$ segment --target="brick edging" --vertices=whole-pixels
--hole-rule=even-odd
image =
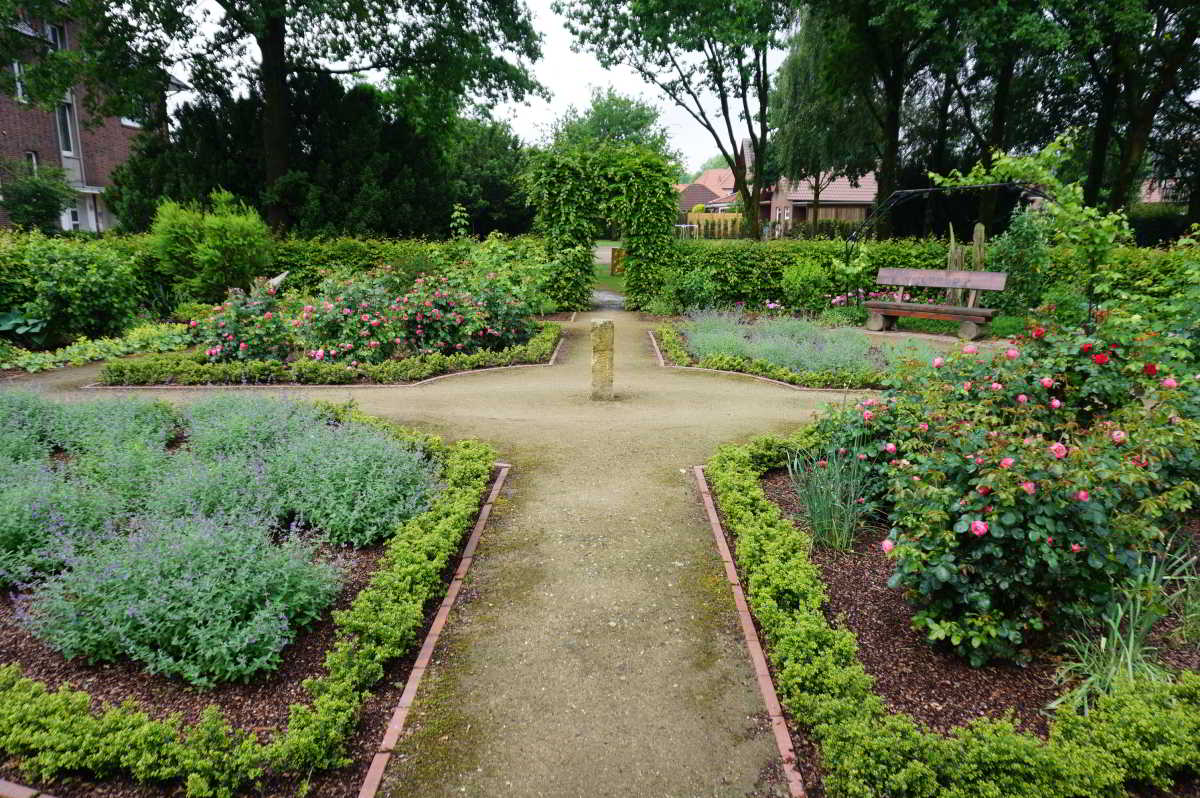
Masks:
[[[461,589],[463,581],[474,558],[474,554],[495,502],[512,467],[510,464],[497,462],[496,466],[500,469],[487,500],[480,510],[476,524],[462,552],[461,557],[446,594],[437,612],[412,668],[404,690],[386,728],[381,742],[368,770],[358,794],[358,798],[374,798],[380,787],[393,751],[403,730],[422,678],[429,665],[440,634],[445,626],[451,609]]]
[[[738,573],[705,478],[703,466],[694,466],[693,470],[696,481],[733,596],[758,685],[767,710],[774,737],[781,757],[784,774],[791,798],[807,798],[802,776],[796,767],[796,755],[786,721],[744,592],[740,584]]]

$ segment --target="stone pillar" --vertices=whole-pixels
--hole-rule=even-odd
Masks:
[[[591,370],[592,376],[592,399],[602,401],[613,399],[613,358],[614,326],[612,320],[593,320],[591,330],[592,352]]]

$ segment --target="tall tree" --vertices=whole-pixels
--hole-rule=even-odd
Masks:
[[[631,96],[624,95],[609,87],[605,89],[593,88],[590,106],[582,111],[572,106],[556,121],[551,131],[551,143],[555,146],[574,146],[606,142],[617,144],[636,144],[662,154],[683,179],[682,155],[671,146],[669,133],[662,123],[660,110],[652,104]]]
[[[1087,180],[1084,187],[1085,202],[1098,205],[1107,187],[1106,203],[1111,210],[1124,206],[1132,197],[1141,174],[1158,113],[1195,57],[1197,42],[1200,37],[1200,6],[1188,0],[1116,0],[1104,3],[1092,3],[1087,0],[1056,0],[1052,6],[1055,18],[1070,38],[1072,49],[1085,59],[1091,84],[1085,95],[1091,133]]]
[[[810,0],[809,5],[828,34],[830,63],[837,68],[831,72],[832,90],[853,92],[867,109],[877,128],[880,156],[877,174],[878,199],[883,200],[898,188],[902,131],[904,127],[906,98],[916,87],[919,78],[952,35],[948,28],[953,18],[949,12],[951,5],[939,0]]]
[[[875,168],[877,156],[869,115],[856,96],[831,90],[829,54],[826,45],[827,35],[816,22],[805,15],[789,45],[789,53],[779,71],[771,104],[771,117],[774,133],[774,154],[783,177],[807,183],[812,192],[811,225],[814,235],[818,227],[821,194],[834,180],[844,177],[854,182]]]
[[[290,210],[279,191],[290,169],[289,140],[293,133],[288,83],[304,74],[361,74],[371,71],[418,77],[430,85],[492,99],[522,96],[538,88],[524,65],[539,56],[539,41],[522,0],[448,0],[435,4],[406,0],[125,0],[69,0],[58,9],[51,8],[59,0],[33,0],[39,8],[29,8],[25,11],[75,19],[80,28],[80,48],[65,60],[54,53],[22,52],[23,60],[52,64],[60,83],[47,82],[46,91],[60,86],[65,72],[73,66],[72,80],[85,80],[118,95],[136,81],[162,86],[168,70],[186,70],[193,86],[206,90],[236,81],[258,85],[263,108],[259,152],[263,164],[264,198],[268,217],[274,227],[286,226]],[[8,21],[19,18],[12,0],[3,0],[12,10]]]
[[[709,133],[733,173],[735,188],[741,199],[748,233],[757,236],[760,231],[760,201],[767,182],[763,167],[768,161],[768,108],[771,78],[767,54],[778,46],[795,7],[791,0],[750,0],[734,5],[718,0],[694,0],[685,3],[665,0],[555,0],[554,9],[567,17],[567,26],[576,38],[577,45],[592,52],[604,66],[626,65],[684,110]],[[718,113],[712,113],[709,97],[715,98]]]

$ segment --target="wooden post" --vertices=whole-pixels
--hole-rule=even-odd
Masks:
[[[592,400],[603,401],[613,400],[613,371],[614,327],[612,319],[593,320],[591,330],[592,352],[591,370],[592,374]]]

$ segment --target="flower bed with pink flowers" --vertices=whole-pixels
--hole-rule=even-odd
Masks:
[[[1200,777],[1200,645],[1179,619],[1189,611],[1182,588],[1199,552],[1191,527],[1200,494],[1200,383],[1189,339],[1169,320],[1152,327],[1137,313],[1099,312],[1088,330],[1069,330],[1043,320],[995,354],[983,355],[975,344],[891,374],[885,394],[832,410],[791,439],[760,439],[744,447],[724,447],[709,463],[708,474],[751,592],[751,605],[771,646],[777,682],[789,708],[819,746],[827,795],[1118,795],[1149,784],[1161,789]],[[993,716],[944,733],[889,710],[856,657],[855,618],[833,627],[821,573],[812,560],[813,539],[768,499],[758,478],[791,462],[799,451],[820,468],[850,457],[869,466],[871,478],[858,500],[878,509],[888,531],[874,538],[893,567],[889,583],[910,605],[901,622],[965,665],[1066,661],[1058,677],[1067,699],[1051,708],[1053,723],[1044,742]],[[1182,656],[1155,647],[1168,635],[1185,647]],[[1101,663],[1119,644],[1129,659]]]

